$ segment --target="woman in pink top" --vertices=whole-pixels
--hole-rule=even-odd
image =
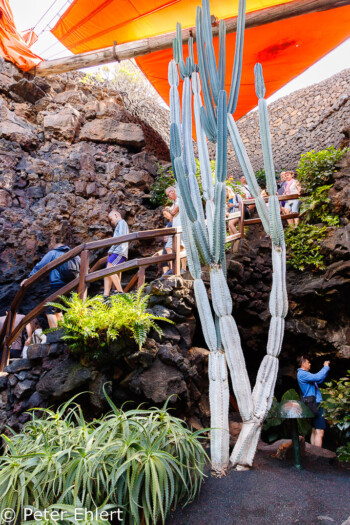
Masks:
[[[301,194],[301,189],[300,184],[296,178],[295,180],[295,175],[293,171],[288,171],[284,173],[286,182],[284,190],[284,195]],[[286,213],[298,213],[300,208],[300,199],[294,199],[293,200],[289,200],[285,202],[285,208]],[[288,219],[288,224],[293,224],[297,225],[299,222],[299,218],[295,218],[293,219]]]

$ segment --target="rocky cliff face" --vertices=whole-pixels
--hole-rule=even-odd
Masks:
[[[70,238],[72,246],[91,240],[105,238],[113,233],[106,219],[108,211],[115,205],[124,213],[131,231],[156,228],[163,224],[159,211],[151,209],[148,190],[156,173],[158,160],[169,160],[168,147],[157,132],[125,110],[122,95],[114,89],[84,84],[82,74],[63,75],[46,80],[37,78],[29,80],[11,64],[0,59],[0,313],[7,308],[22,278],[26,277],[33,266],[45,253],[52,236],[64,230]],[[134,242],[131,251],[152,254],[156,246],[142,247]]]

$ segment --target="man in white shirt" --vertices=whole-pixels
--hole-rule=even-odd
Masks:
[[[108,252],[108,256],[106,268],[119,265],[126,261],[128,257],[128,241],[111,247]],[[121,214],[116,210],[112,210],[108,216],[109,221],[114,228],[115,228],[113,237],[118,237],[129,234],[129,229],[126,221],[122,219]],[[108,298],[112,285],[113,283],[118,293],[122,293],[123,291],[120,280],[120,274],[114,274],[104,278],[104,296]]]

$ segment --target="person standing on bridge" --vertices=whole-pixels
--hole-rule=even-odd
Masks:
[[[49,275],[50,283],[50,296],[73,280],[79,275],[80,265],[80,256],[75,256],[75,257],[63,263],[59,266],[51,270]],[[46,265],[70,251],[70,247],[59,241],[59,237],[54,237],[53,241],[51,242],[52,248],[35,266],[27,278],[29,278],[46,266]],[[55,307],[51,306],[47,306],[45,312],[48,322],[50,328],[55,328],[58,326],[58,322],[62,317],[62,312]],[[21,283],[22,286],[28,279],[25,279]]]
[[[300,195],[301,191],[301,187],[299,181],[295,177],[294,171],[284,171],[286,183],[284,189],[284,195],[291,195],[296,194]],[[298,213],[300,208],[300,199],[289,200],[285,201],[284,208],[287,214],[292,213]],[[288,224],[295,225],[299,225],[299,217],[295,218],[287,219]]]
[[[123,243],[114,245],[109,248],[106,268],[115,267],[125,262],[128,258],[128,241]],[[129,234],[129,229],[126,222],[117,210],[112,210],[107,217],[110,223],[114,228],[114,236],[115,238]],[[113,283],[118,293],[123,293],[120,278],[120,274],[114,274],[104,278],[104,296],[106,299],[109,295]]]

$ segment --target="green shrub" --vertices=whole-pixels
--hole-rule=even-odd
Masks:
[[[303,193],[308,195],[321,186],[329,184],[332,180],[336,165],[340,158],[350,149],[346,148],[337,151],[333,146],[318,152],[314,150],[301,155],[301,159],[297,171],[297,176],[301,184]]]
[[[69,297],[61,297],[62,305],[55,303],[49,303],[61,309],[64,313],[63,319],[59,323],[58,328],[64,328],[64,338],[68,343],[72,354],[81,355],[88,359],[98,359],[104,356],[111,357],[110,351],[114,349],[114,357],[122,356],[129,351],[130,341],[134,340],[140,349],[146,340],[149,331],[153,328],[161,335],[162,331],[155,321],[163,321],[172,322],[165,318],[156,316],[147,311],[149,295],[142,295],[143,287],[136,293],[112,295],[106,303],[102,295],[81,300],[76,292]]]
[[[332,204],[331,200],[328,196],[328,193],[332,185],[325,185],[319,187],[309,195],[300,199],[302,204],[301,205],[300,215],[302,216],[303,220],[309,223],[317,223],[322,222],[329,226],[339,226],[339,216],[335,215],[332,215]]]
[[[0,516],[5,508],[12,508],[23,519],[24,507],[30,507],[34,510],[64,511],[65,521],[42,521],[39,523],[77,523],[73,518],[75,508],[89,511],[110,512],[119,508],[123,513],[123,523],[138,525],[142,522],[148,524],[164,523],[167,513],[180,502],[185,504],[191,501],[199,491],[204,476],[203,469],[208,458],[200,442],[200,432],[191,432],[181,420],[170,415],[166,409],[132,410],[125,412],[115,406],[110,399],[106,396],[113,411],[100,419],[89,422],[85,420],[79,405],[70,401],[56,411],[41,409],[43,415],[41,419],[33,415],[33,419],[25,424],[19,434],[13,433],[10,438],[3,436],[5,450],[0,459]],[[78,523],[110,523],[106,520],[91,521],[83,520]]]
[[[312,225],[304,223],[300,223],[297,227],[290,226],[285,229],[285,239],[288,259],[287,260],[288,265],[293,268],[302,271],[306,269],[317,270],[321,270],[325,269],[325,265],[320,243],[327,235],[327,226]]]
[[[326,418],[330,425],[337,428],[339,432],[339,442],[344,444],[337,449],[338,458],[344,461],[350,462],[350,370],[348,370],[348,376],[344,377],[337,381],[335,380],[325,384],[326,388],[320,389],[323,397],[322,406],[324,410],[324,417]]]

